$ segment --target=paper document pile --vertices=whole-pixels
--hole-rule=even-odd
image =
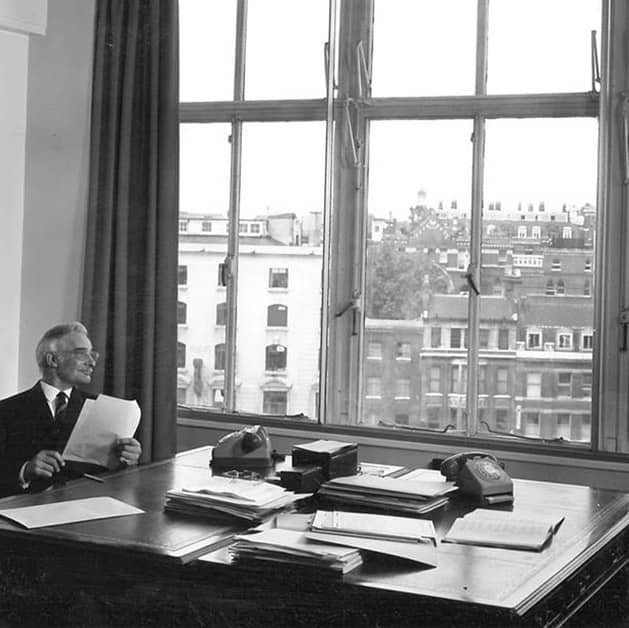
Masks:
[[[472,512],[455,520],[443,541],[448,542],[525,550],[541,550],[563,522],[564,517],[559,515],[537,514],[531,517],[519,515],[508,511],[497,511],[486,509],[477,509]]]
[[[302,497],[281,487],[262,481],[255,481],[215,476],[210,478],[201,486],[171,490],[167,492],[165,510],[187,514],[209,516],[225,515],[253,521],[259,521],[276,512],[286,508]]]
[[[436,546],[437,542],[436,533],[432,521],[386,515],[337,511],[326,511],[318,510],[315,514],[310,531],[306,535],[308,539],[343,545],[380,554],[393,556],[430,566],[436,566],[437,562]]]
[[[370,509],[383,510],[404,513],[419,514],[431,511],[444,505],[447,501],[447,494],[457,489],[454,483],[443,480],[421,480],[387,477],[381,477],[369,475],[357,475],[335,478],[322,485],[317,494],[323,501],[348,506],[358,506]]]
[[[362,557],[359,549],[326,543],[317,542],[309,540],[304,532],[300,531],[276,528],[272,528],[245,535],[235,536],[235,542],[230,546],[229,551],[235,561],[252,560],[270,561],[310,567],[328,569],[335,572],[346,573],[354,569],[362,563]]]

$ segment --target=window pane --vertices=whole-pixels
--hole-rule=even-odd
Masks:
[[[363,422],[374,412],[387,422],[394,423],[396,414],[407,413],[410,425],[441,428],[451,421],[451,408],[462,419],[464,391],[448,395],[448,384],[439,389],[439,374],[442,367],[446,383],[452,362],[466,357],[467,295],[459,293],[467,289],[458,264],[466,264],[467,248],[462,245],[460,258],[455,243],[468,237],[471,167],[470,122],[454,121],[372,122],[368,197],[371,222],[382,220],[386,226],[375,238],[368,237],[367,256],[365,343],[380,342],[387,348],[380,363],[363,357]],[[402,377],[409,379],[411,387],[406,407],[394,399],[393,383],[383,387],[382,400],[370,399],[368,383],[370,377],[379,377],[387,383]]]
[[[325,129],[322,123],[300,123],[245,124],[243,131],[241,221],[260,225],[260,230],[241,234],[238,265],[239,270],[237,347],[238,357],[236,410],[259,413],[264,406],[263,392],[283,386],[291,414],[301,412],[313,420],[317,415],[316,401],[318,392],[322,261],[322,215]]]
[[[489,388],[489,409],[508,406],[510,416],[515,416],[518,406],[523,416],[533,413],[538,419],[539,434],[545,439],[581,433],[557,424],[556,416],[591,412],[591,398],[581,394],[577,398],[568,376],[574,370],[592,371],[592,352],[577,340],[593,331],[593,297],[583,294],[583,280],[592,276],[585,261],[593,259],[596,222],[596,169],[597,123],[594,119],[559,119],[487,120],[485,190],[486,205],[493,203],[494,210],[483,212],[483,267],[481,273],[481,325],[496,329],[507,325],[515,343],[507,363],[511,385],[508,390],[500,392],[500,407]],[[496,263],[499,248],[507,250],[505,264]],[[497,287],[505,297],[497,299],[485,295]],[[506,358],[488,355],[486,359],[504,366]],[[523,433],[534,429],[524,421],[516,432]],[[527,381],[526,390],[518,391],[518,381]],[[532,237],[532,227],[539,229],[539,238]],[[528,227],[526,235],[518,232]],[[544,376],[539,374],[543,364]]]
[[[475,81],[476,3],[469,0],[375,0],[374,13],[372,96],[412,96],[473,94]]]
[[[226,289],[218,283],[220,265],[224,262],[227,250],[229,191],[230,146],[228,139],[232,128],[226,124],[181,124],[180,129],[180,216],[185,216],[186,230],[179,233],[179,264],[187,267],[187,287],[180,289],[180,295],[190,304],[187,328],[178,329],[178,339],[186,343],[190,361],[199,360],[196,372],[188,369],[180,374],[178,389],[187,404],[210,407],[222,405],[224,384],[223,374],[224,360],[226,302]],[[223,346],[220,356],[214,351],[217,346]]]
[[[490,0],[489,5],[488,65],[487,93],[513,94],[517,93],[574,92],[591,90],[590,41],[592,29],[598,31],[600,45],[601,17],[601,0]]]
[[[328,37],[328,3],[320,0],[298,1],[292,0],[248,0],[246,76],[245,94],[247,99],[274,99],[319,98],[325,96],[324,45]]]
[[[205,2],[197,0],[179,0],[180,52],[180,101],[205,101],[228,100],[233,99],[234,64],[235,50],[236,0],[220,0],[220,2]]]

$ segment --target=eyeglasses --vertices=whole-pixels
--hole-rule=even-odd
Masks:
[[[255,472],[247,470],[237,471],[239,470],[229,470],[231,471],[224,472],[221,476],[233,479],[237,479],[253,481],[262,481],[262,476]]]
[[[100,355],[98,351],[81,348],[79,348],[72,350],[60,351],[57,353],[64,354],[69,354],[80,360],[84,361],[91,358],[93,361],[97,361],[99,359]]]

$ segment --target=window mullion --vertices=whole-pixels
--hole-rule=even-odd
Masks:
[[[466,410],[466,435],[471,436],[475,435],[478,429],[478,378],[480,307],[481,242],[483,191],[485,133],[485,118],[479,114],[474,117],[472,176],[472,195],[470,227],[470,261],[467,271],[469,288],[468,313],[468,352],[467,356],[468,368]],[[480,96],[486,95],[487,63],[488,12],[488,0],[478,0],[477,19],[477,37],[476,80],[475,95]]]
[[[226,270],[226,297],[227,317],[225,329],[225,340],[226,354],[225,358],[224,397],[225,410],[236,410],[235,385],[237,341],[238,258],[239,244],[240,200],[242,144],[242,121],[234,118],[232,122],[231,139],[230,189],[229,210],[229,226],[227,256],[225,260]],[[244,101],[245,56],[246,42],[247,0],[239,0],[237,14],[236,49],[234,77],[234,101]]]

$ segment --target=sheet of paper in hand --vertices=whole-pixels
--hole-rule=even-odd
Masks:
[[[115,442],[117,438],[128,438],[133,436],[139,424],[141,413],[140,409],[136,401],[125,400],[101,394],[94,400],[86,400],[64,450],[62,455],[65,460],[94,463],[106,467]]]

